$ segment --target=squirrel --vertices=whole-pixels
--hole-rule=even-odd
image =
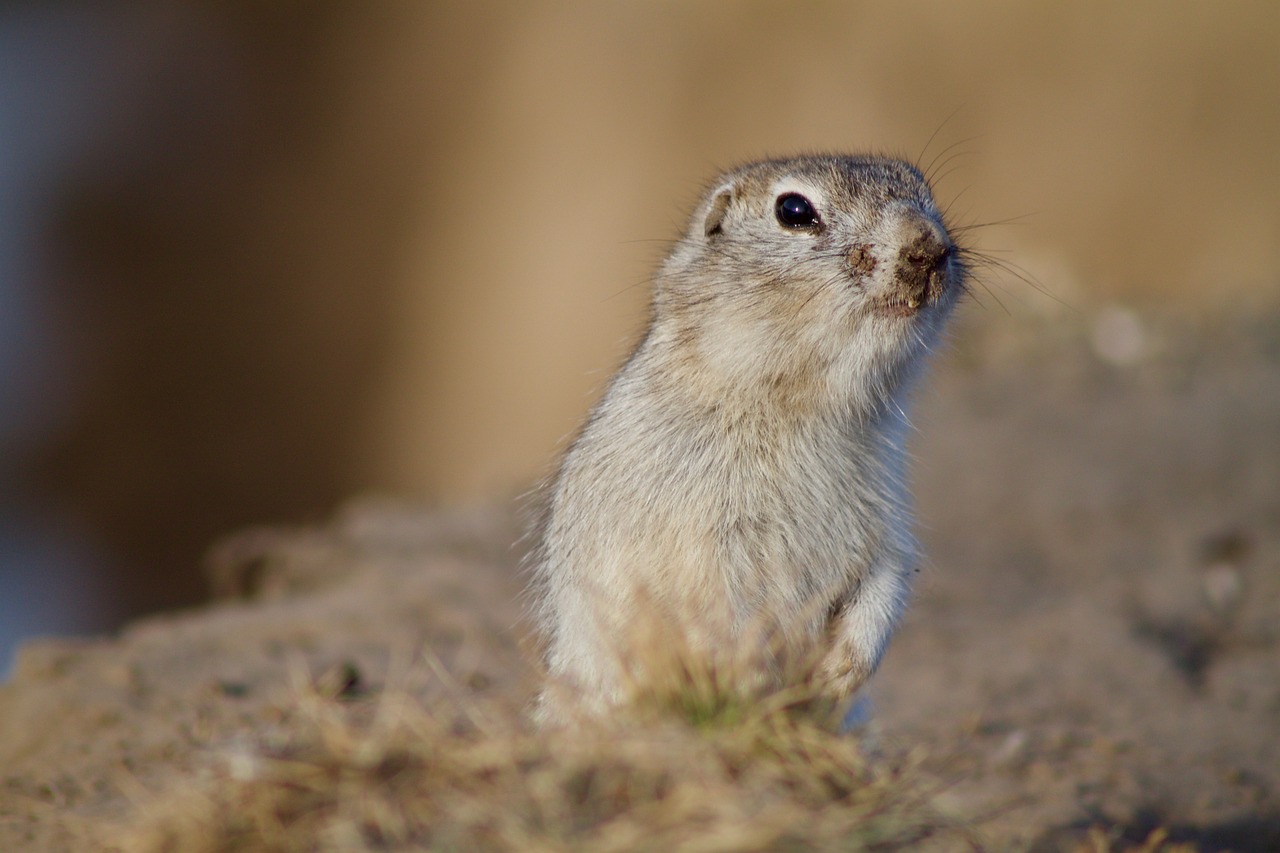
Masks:
[[[547,666],[553,681],[540,698],[537,716],[544,722],[566,721],[573,714],[565,695],[576,695],[579,709],[598,713],[626,699],[629,665],[643,620],[655,620],[710,658],[760,640],[759,628],[813,657],[822,692],[846,701],[875,671],[904,607],[917,558],[905,472],[906,395],[965,285],[967,269],[922,172],[910,163],[879,156],[809,156],[752,163],[727,172],[712,183],[655,278],[648,328],[564,454],[552,481],[533,556],[537,609],[548,639]]]

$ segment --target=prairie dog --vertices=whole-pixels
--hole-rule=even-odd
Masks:
[[[818,659],[823,688],[839,699],[852,695],[874,671],[905,603],[916,557],[905,476],[906,391],[965,284],[965,266],[921,171],[906,162],[874,156],[816,156],[754,163],[729,171],[711,184],[654,280],[648,329],[570,446],[554,478],[534,560],[551,677],[569,690],[548,688],[537,712],[544,722],[567,718],[563,694],[576,694],[587,711],[601,711],[625,698],[630,647],[640,622],[656,617],[710,656],[759,639],[761,626]]]

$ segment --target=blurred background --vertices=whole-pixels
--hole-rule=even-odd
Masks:
[[[19,636],[107,629],[134,615],[202,600],[201,554],[216,537],[247,525],[316,522],[349,496],[372,492],[449,505],[511,496],[543,474],[641,328],[648,276],[707,179],[738,160],[807,150],[880,151],[938,164],[938,195],[959,223],[1014,220],[977,232],[977,245],[1021,266],[1060,302],[1011,277],[1000,283],[1001,323],[1060,304],[1113,325],[1155,310],[1202,318],[1224,310],[1273,310],[1280,301],[1280,8],[1276,3],[984,4],[938,2],[797,4],[314,2],[3,5],[0,23],[0,670]]]

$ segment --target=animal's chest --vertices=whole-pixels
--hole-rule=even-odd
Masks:
[[[833,430],[795,434],[738,428],[707,436],[690,435],[687,446],[668,458],[676,460],[671,477],[679,482],[673,522],[697,541],[705,557],[699,570],[715,572],[728,593],[748,604],[769,601],[792,604],[828,598],[845,590],[865,569],[881,535],[888,505],[878,489],[883,479],[875,470],[877,460],[855,441]]]

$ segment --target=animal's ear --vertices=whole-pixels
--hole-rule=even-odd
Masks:
[[[710,203],[704,220],[704,235],[709,239],[713,239],[722,233],[724,220],[733,195],[733,185],[726,185],[717,190]]]

